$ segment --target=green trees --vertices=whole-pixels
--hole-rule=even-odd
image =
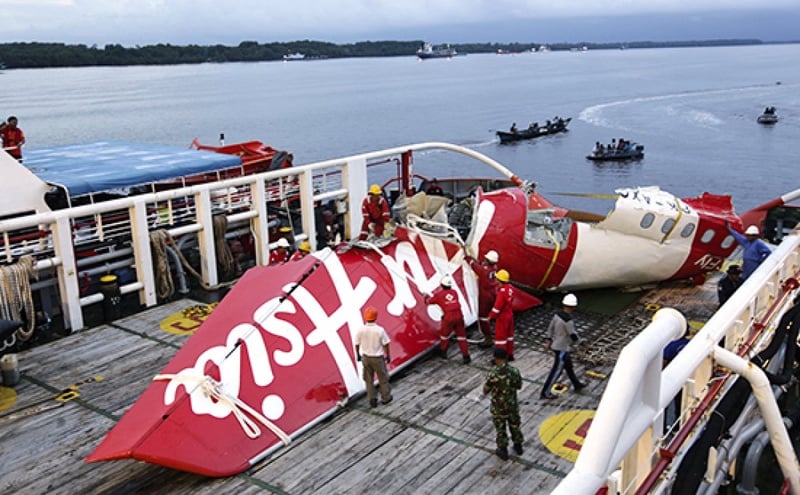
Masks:
[[[159,65],[215,62],[268,61],[281,60],[283,56],[292,53],[303,53],[307,59],[324,58],[412,56],[422,44],[422,40],[404,41],[366,41],[340,45],[322,41],[300,40],[302,41],[261,43],[254,41],[243,41],[236,46],[213,45],[209,46],[194,45],[182,46],[161,43],[154,45],[127,47],[117,44],[108,44],[101,48],[80,44],[70,45],[59,43],[20,42],[0,44],[0,60],[8,69],[19,68],[135,65]],[[472,53],[521,52],[540,45],[538,43],[471,43],[451,45],[461,54]],[[649,48],[665,46],[714,46],[760,44],[760,40],[712,40],[706,41],[662,42],[631,42],[623,44],[628,48]],[[550,48],[554,50],[565,50],[586,45],[590,49],[617,49],[622,43],[605,43],[601,44],[585,43],[550,43]]]

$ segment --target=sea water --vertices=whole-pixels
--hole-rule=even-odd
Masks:
[[[607,50],[506,55],[482,54],[422,61],[413,57],[371,58],[283,62],[7,70],[0,77],[0,116],[17,115],[27,138],[26,148],[102,140],[146,142],[188,146],[194,137],[213,145],[224,132],[227,142],[259,139],[275,147],[292,151],[300,164],[383,148],[425,141],[443,141],[467,146],[495,158],[525,179],[536,182],[541,192],[558,204],[603,213],[612,205],[608,200],[558,195],[562,193],[610,194],[618,187],[657,185],[680,196],[696,196],[705,191],[732,194],[737,211],[746,210],[800,186],[797,170],[800,147],[800,44],[729,47]],[[573,117],[567,133],[500,146],[494,132],[557,117]],[[592,163],[585,158],[596,141],[607,143],[619,137],[645,145],[645,159],[628,163]],[[430,176],[490,174],[487,170],[435,151],[416,155],[415,171]],[[765,106],[775,106],[781,122],[768,128],[755,122]]]

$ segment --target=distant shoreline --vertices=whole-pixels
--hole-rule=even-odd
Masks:
[[[129,47],[113,44],[102,47],[76,44],[29,42],[0,43],[0,62],[5,69],[104,66],[157,65],[240,62],[280,61],[290,54],[302,54],[304,60],[343,58],[414,56],[424,40],[400,41],[369,41],[346,44],[336,44],[327,42],[303,40],[304,41],[260,43],[253,41],[243,41],[236,46],[214,45],[180,45],[163,44]],[[713,40],[669,41],[665,42],[645,41],[602,43],[581,42],[573,43],[474,43],[449,44],[460,54],[477,53],[519,53],[536,51],[543,47],[551,51],[702,47],[744,46],[753,45],[794,44],[800,41],[767,42],[757,39],[723,39]]]

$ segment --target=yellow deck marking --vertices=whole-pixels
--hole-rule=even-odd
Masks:
[[[172,334],[188,336],[193,334],[211,313],[218,303],[214,303],[207,305],[199,305],[191,306],[168,316],[160,322],[160,328],[164,331]]]
[[[557,414],[546,419],[541,425],[538,432],[540,439],[547,449],[559,456],[571,462],[575,462],[595,413],[595,410],[571,410]]]
[[[13,388],[0,386],[0,412],[10,409],[16,402],[17,398],[17,394]]]

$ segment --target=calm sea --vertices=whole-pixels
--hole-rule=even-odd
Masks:
[[[227,142],[257,139],[294,153],[298,164],[377,149],[424,141],[443,141],[464,145],[491,156],[525,178],[539,183],[539,190],[559,204],[605,213],[611,204],[604,200],[558,196],[559,192],[610,194],[616,187],[657,185],[681,196],[695,196],[705,191],[731,193],[740,212],[800,186],[800,121],[800,45],[560,52],[515,55],[470,55],[447,60],[418,61],[415,57],[141,67],[7,70],[0,75],[0,115],[18,115],[30,148],[98,140],[120,140],[188,146],[194,137],[213,144],[224,131]],[[573,117],[568,133],[510,145],[498,144],[494,131],[558,116]],[[607,142],[620,137],[644,144],[646,157],[637,163],[597,164],[584,159],[595,141]],[[446,175],[457,169],[459,175],[486,174],[484,170],[471,170],[438,152],[416,156],[417,171],[429,175]],[[756,118],[767,104],[775,107],[782,120],[772,128],[756,124]]]

